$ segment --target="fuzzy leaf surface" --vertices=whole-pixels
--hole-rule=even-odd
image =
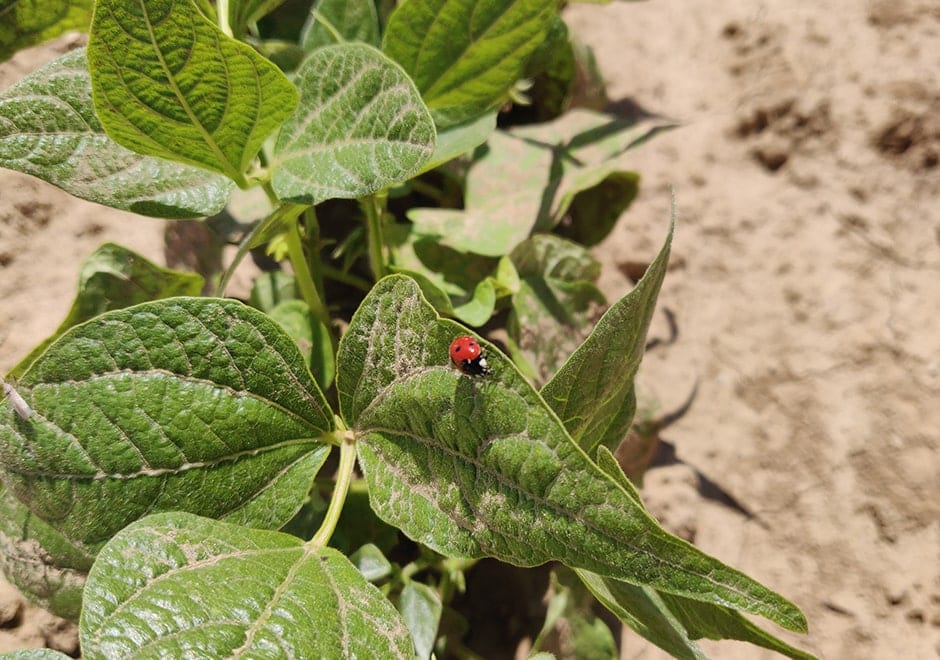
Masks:
[[[297,90],[278,68],[249,46],[226,36],[198,10],[191,0],[97,0],[88,49],[95,108],[105,130],[117,142],[137,152],[201,166],[239,182],[265,139],[290,116],[297,102]]]
[[[396,274],[380,281],[358,309],[339,347],[337,388],[343,417],[359,438],[360,464],[368,480],[371,505],[379,516],[415,540],[451,557],[491,556],[515,565],[534,566],[553,560],[633,583],[766,616],[795,631],[806,629],[803,614],[782,597],[662,529],[624,488],[600,469],[568,435],[559,420],[510,362],[488,343],[480,339],[493,373],[483,378],[464,375],[449,364],[448,346],[466,330],[453,322],[439,319],[413,280]]]
[[[634,380],[644,353],[648,328],[655,310],[656,301],[666,273],[673,232],[672,222],[669,232],[659,253],[635,287],[610,308],[598,322],[591,333],[541,391],[542,396],[562,421],[571,437],[591,456],[598,445],[604,445],[613,452],[627,434],[635,412]]]
[[[80,198],[114,208],[151,216],[175,219],[203,217],[217,213],[226,205],[233,188],[232,181],[206,170],[132,152],[109,138],[95,113],[85,52],[83,48],[65,54],[45,65],[0,94],[0,166],[38,177]]]
[[[262,657],[315,658],[372,657],[379,648],[384,658],[414,658],[411,637],[396,610],[377,588],[368,583],[344,555],[331,548],[307,548],[297,537],[277,532],[255,530],[181,513],[151,515],[122,531],[103,549],[89,576],[80,627],[83,657],[90,659],[132,657]]]
[[[205,298],[171,298],[106,313],[68,331],[35,360],[19,381],[18,390],[34,412],[27,421],[15,415],[10,406],[0,406],[0,475],[10,492],[71,543],[91,554],[125,525],[151,512],[182,510],[259,527],[280,527],[295,514],[308,494],[311,481],[328,453],[319,437],[332,429],[332,414],[292,340],[269,317],[236,301]]]
[[[350,43],[320,48],[307,57],[297,74],[297,84],[301,91],[300,105],[282,130],[276,143],[273,182],[274,190],[281,199],[311,204],[334,198],[358,198],[414,176],[433,152],[436,134],[430,115],[413,83],[398,65],[371,46]]]
[[[44,42],[72,30],[87,31],[91,19],[93,4],[92,0],[45,0],[37,1],[15,0],[4,0],[0,5],[0,16],[4,16],[0,28],[0,62],[7,59],[19,50]]]
[[[401,4],[389,18],[382,49],[401,65],[415,81],[425,101],[431,109],[437,126],[442,129],[471,120],[499,105],[522,73],[528,58],[543,40],[556,13],[558,3],[553,0],[512,0],[504,2],[479,2],[475,0],[426,0]]]

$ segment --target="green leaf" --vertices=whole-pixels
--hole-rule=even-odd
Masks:
[[[313,374],[319,387],[323,390],[329,389],[335,375],[334,357],[328,328],[313,315],[306,303],[300,300],[293,300],[280,303],[268,313],[296,342],[307,365]]]
[[[796,660],[812,660],[816,656],[791,646],[750,622],[738,612],[726,607],[696,601],[669,594],[661,594],[647,587],[639,587],[615,580],[603,578],[589,572],[578,570],[577,574],[602,604],[633,630],[677,658],[696,660],[706,657],[692,640],[704,638],[716,640],[729,639],[747,642],[771,650]]]
[[[391,564],[382,552],[376,545],[370,543],[362,546],[348,558],[362,574],[365,579],[371,582],[379,580],[391,575],[393,568]]]
[[[61,617],[77,622],[80,612],[83,586],[94,557],[73,544],[32,513],[0,484],[0,564],[8,580],[29,600]]]
[[[290,115],[297,103],[297,90],[277,68],[249,46],[228,37],[202,15],[191,0],[97,0],[88,49],[95,108],[105,130],[117,142],[137,152],[201,166],[240,182],[265,139]]]
[[[427,585],[418,582],[410,581],[403,588],[399,598],[399,609],[413,639],[416,655],[419,660],[425,660],[431,657],[442,612],[442,604],[439,596],[436,591]]]
[[[88,578],[80,627],[83,658],[158,657],[281,657],[316,658],[371,657],[381,648],[383,658],[414,658],[411,637],[396,610],[377,588],[367,582],[347,558],[334,549],[305,546],[298,538],[278,532],[260,531],[180,513],[152,515],[122,530],[101,552]]]
[[[91,19],[93,3],[91,0],[43,0],[39,1],[5,0],[0,5],[0,16],[4,16],[0,28],[0,61],[6,60],[17,51],[46,41],[72,30],[87,31]]]
[[[683,660],[707,660],[708,656],[701,650],[679,621],[664,604],[659,594],[652,588],[630,585],[621,581],[606,579],[588,571],[576,570],[577,575],[600,602],[624,624],[674,657]]]
[[[0,408],[0,475],[10,492],[70,542],[91,554],[122,527],[150,512],[182,510],[259,527],[279,527],[291,518],[306,498],[312,479],[329,452],[319,437],[333,429],[332,412],[312,379],[293,341],[267,316],[236,301],[204,298],[173,298],[109,312],[67,331],[33,363],[18,383],[18,390],[34,411],[28,420],[19,419],[8,405]]]
[[[277,270],[260,273],[254,280],[248,303],[261,311],[268,313],[277,306],[288,301],[301,299],[295,276],[283,271]]]
[[[521,280],[512,297],[512,305],[507,324],[509,346],[515,362],[538,386],[548,381],[588,335],[606,307],[606,299],[594,283],[600,273],[600,263],[583,247],[554,235],[537,234],[518,245],[509,255]]]
[[[320,47],[345,42],[361,42],[377,47],[381,44],[378,14],[374,0],[317,0],[302,31],[300,41],[304,50],[311,51]]]
[[[518,0],[482,3],[471,0],[427,0],[401,4],[389,18],[382,49],[403,66],[416,83],[433,114],[437,126],[442,129],[466,122],[494,108],[504,101],[511,87],[521,75],[527,59],[543,40],[557,9],[556,0]]]
[[[551,230],[571,213],[577,213],[566,221],[572,226],[564,230],[594,242],[606,235],[619,215],[635,197],[638,177],[627,169],[629,151],[666,127],[661,120],[650,119],[638,123],[584,110],[575,110],[550,123],[494,132],[489,138],[486,152],[473,164],[466,177],[465,208],[461,210],[430,208],[411,209],[407,215],[421,234],[441,236],[441,244],[459,251],[494,256],[505,255],[534,232]],[[610,204],[609,208],[600,209],[601,203]]]
[[[596,245],[607,237],[621,215],[632,203],[639,191],[640,176],[634,172],[612,171],[595,183],[595,178],[578,182],[580,190],[570,196],[570,203],[565,221],[556,227],[557,233],[585,246],[590,247]],[[603,169],[598,171],[603,175]]]
[[[151,216],[171,218],[194,218],[216,214],[225,206],[233,188],[231,181],[205,170],[157,158],[139,155],[119,145],[106,135],[94,111],[85,49],[77,49],[52,61],[0,94],[0,166],[36,176],[80,198],[116,208]]]
[[[645,350],[647,331],[654,312],[657,298],[666,272],[674,227],[673,217],[664,245],[637,285],[606,312],[587,339],[571,356],[562,368],[542,389],[541,395],[562,421],[571,437],[590,455],[600,444],[614,451],[629,430],[636,406],[633,382]]]
[[[805,630],[805,619],[795,606],[757,582],[664,531],[620,485],[594,464],[570,437],[551,410],[505,357],[482,339],[493,373],[482,379],[461,374],[449,363],[448,348],[452,339],[466,331],[455,323],[439,319],[412,280],[395,274],[380,281],[361,304],[339,346],[337,387],[343,417],[359,438],[359,460],[369,485],[370,503],[377,514],[415,540],[451,557],[491,556],[514,565],[533,566],[553,560],[633,583],[765,616],[792,630]]]
[[[273,186],[280,199],[312,204],[333,198],[357,198],[380,190],[414,175],[434,151],[435,129],[429,113],[413,84],[401,68],[373,47],[362,44],[344,44],[320,48],[309,56],[296,75],[302,98],[298,109],[282,129],[275,148]]]
[[[42,342],[21,361],[13,373],[18,377],[52,342],[70,328],[107,311],[120,309],[148,301],[177,296],[194,296],[199,294],[203,285],[203,279],[200,275],[160,267],[135,252],[113,243],[105,243],[84,261],[79,273],[78,292],[66,317],[53,334]]]
[[[496,127],[497,117],[497,111],[492,111],[465,123],[448,128],[438,133],[437,142],[434,152],[428,162],[423,166],[422,171],[429,171],[457,157],[471,152],[480,145],[485,143]]]

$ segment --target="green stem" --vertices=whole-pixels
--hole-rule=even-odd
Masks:
[[[274,227],[278,226],[282,223],[293,223],[296,227],[296,219],[306,207],[301,205],[289,204],[281,204],[269,216],[259,223],[242,239],[235,256],[221,278],[216,288],[216,296],[223,296],[228,283],[238,266],[251,249]]]
[[[333,333],[331,319],[314,282],[304,252],[298,223],[295,219],[288,227],[286,237],[289,257],[301,295],[313,314],[327,329],[335,354],[337,347],[337,341]]]
[[[229,37],[233,37],[233,33],[229,21],[229,0],[218,0],[217,3],[218,21],[220,30]]]
[[[387,264],[384,253],[384,243],[383,220],[384,205],[380,200],[378,195],[370,195],[360,202],[366,216],[369,260],[374,279],[378,281],[387,274]]]
[[[340,449],[339,467],[337,472],[334,490],[323,522],[320,528],[307,544],[307,546],[317,548],[325,547],[336,529],[347,495],[352,478],[357,453],[355,440],[350,436],[344,437]]]

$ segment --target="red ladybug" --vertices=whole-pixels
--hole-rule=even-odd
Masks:
[[[489,374],[491,370],[487,363],[480,345],[472,336],[460,336],[453,341],[450,347],[450,357],[456,367],[466,374],[474,376],[481,376]]]

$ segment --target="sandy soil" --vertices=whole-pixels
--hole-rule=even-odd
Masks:
[[[692,3],[677,0],[576,8],[567,15],[578,34],[595,47],[612,96],[681,121],[683,126],[636,151],[636,169],[645,177],[641,198],[598,253],[611,267],[602,284],[613,298],[630,287],[623,273],[654,254],[666,230],[671,185],[677,190],[679,221],[672,266],[659,301],[674,314],[679,336],[649,353],[640,376],[641,409],[655,416],[679,407],[697,381],[699,391],[688,413],[661,433],[667,457],[646,476],[644,495],[664,525],[793,599],[808,614],[809,636],[779,635],[826,658],[940,657],[940,154],[940,9],[934,0]],[[0,367],[5,371],[60,322],[70,305],[79,261],[105,240],[117,240],[162,263],[162,224],[84,203],[29,177],[3,171],[0,176]],[[46,643],[70,651],[69,628],[22,605],[5,585],[0,585],[0,651]],[[5,87],[64,48],[30,50],[0,67],[0,87]],[[721,659],[771,657],[747,645],[702,643]],[[661,658],[660,652],[628,633],[623,640],[624,658]],[[665,338],[670,331],[662,313],[651,333]]]

